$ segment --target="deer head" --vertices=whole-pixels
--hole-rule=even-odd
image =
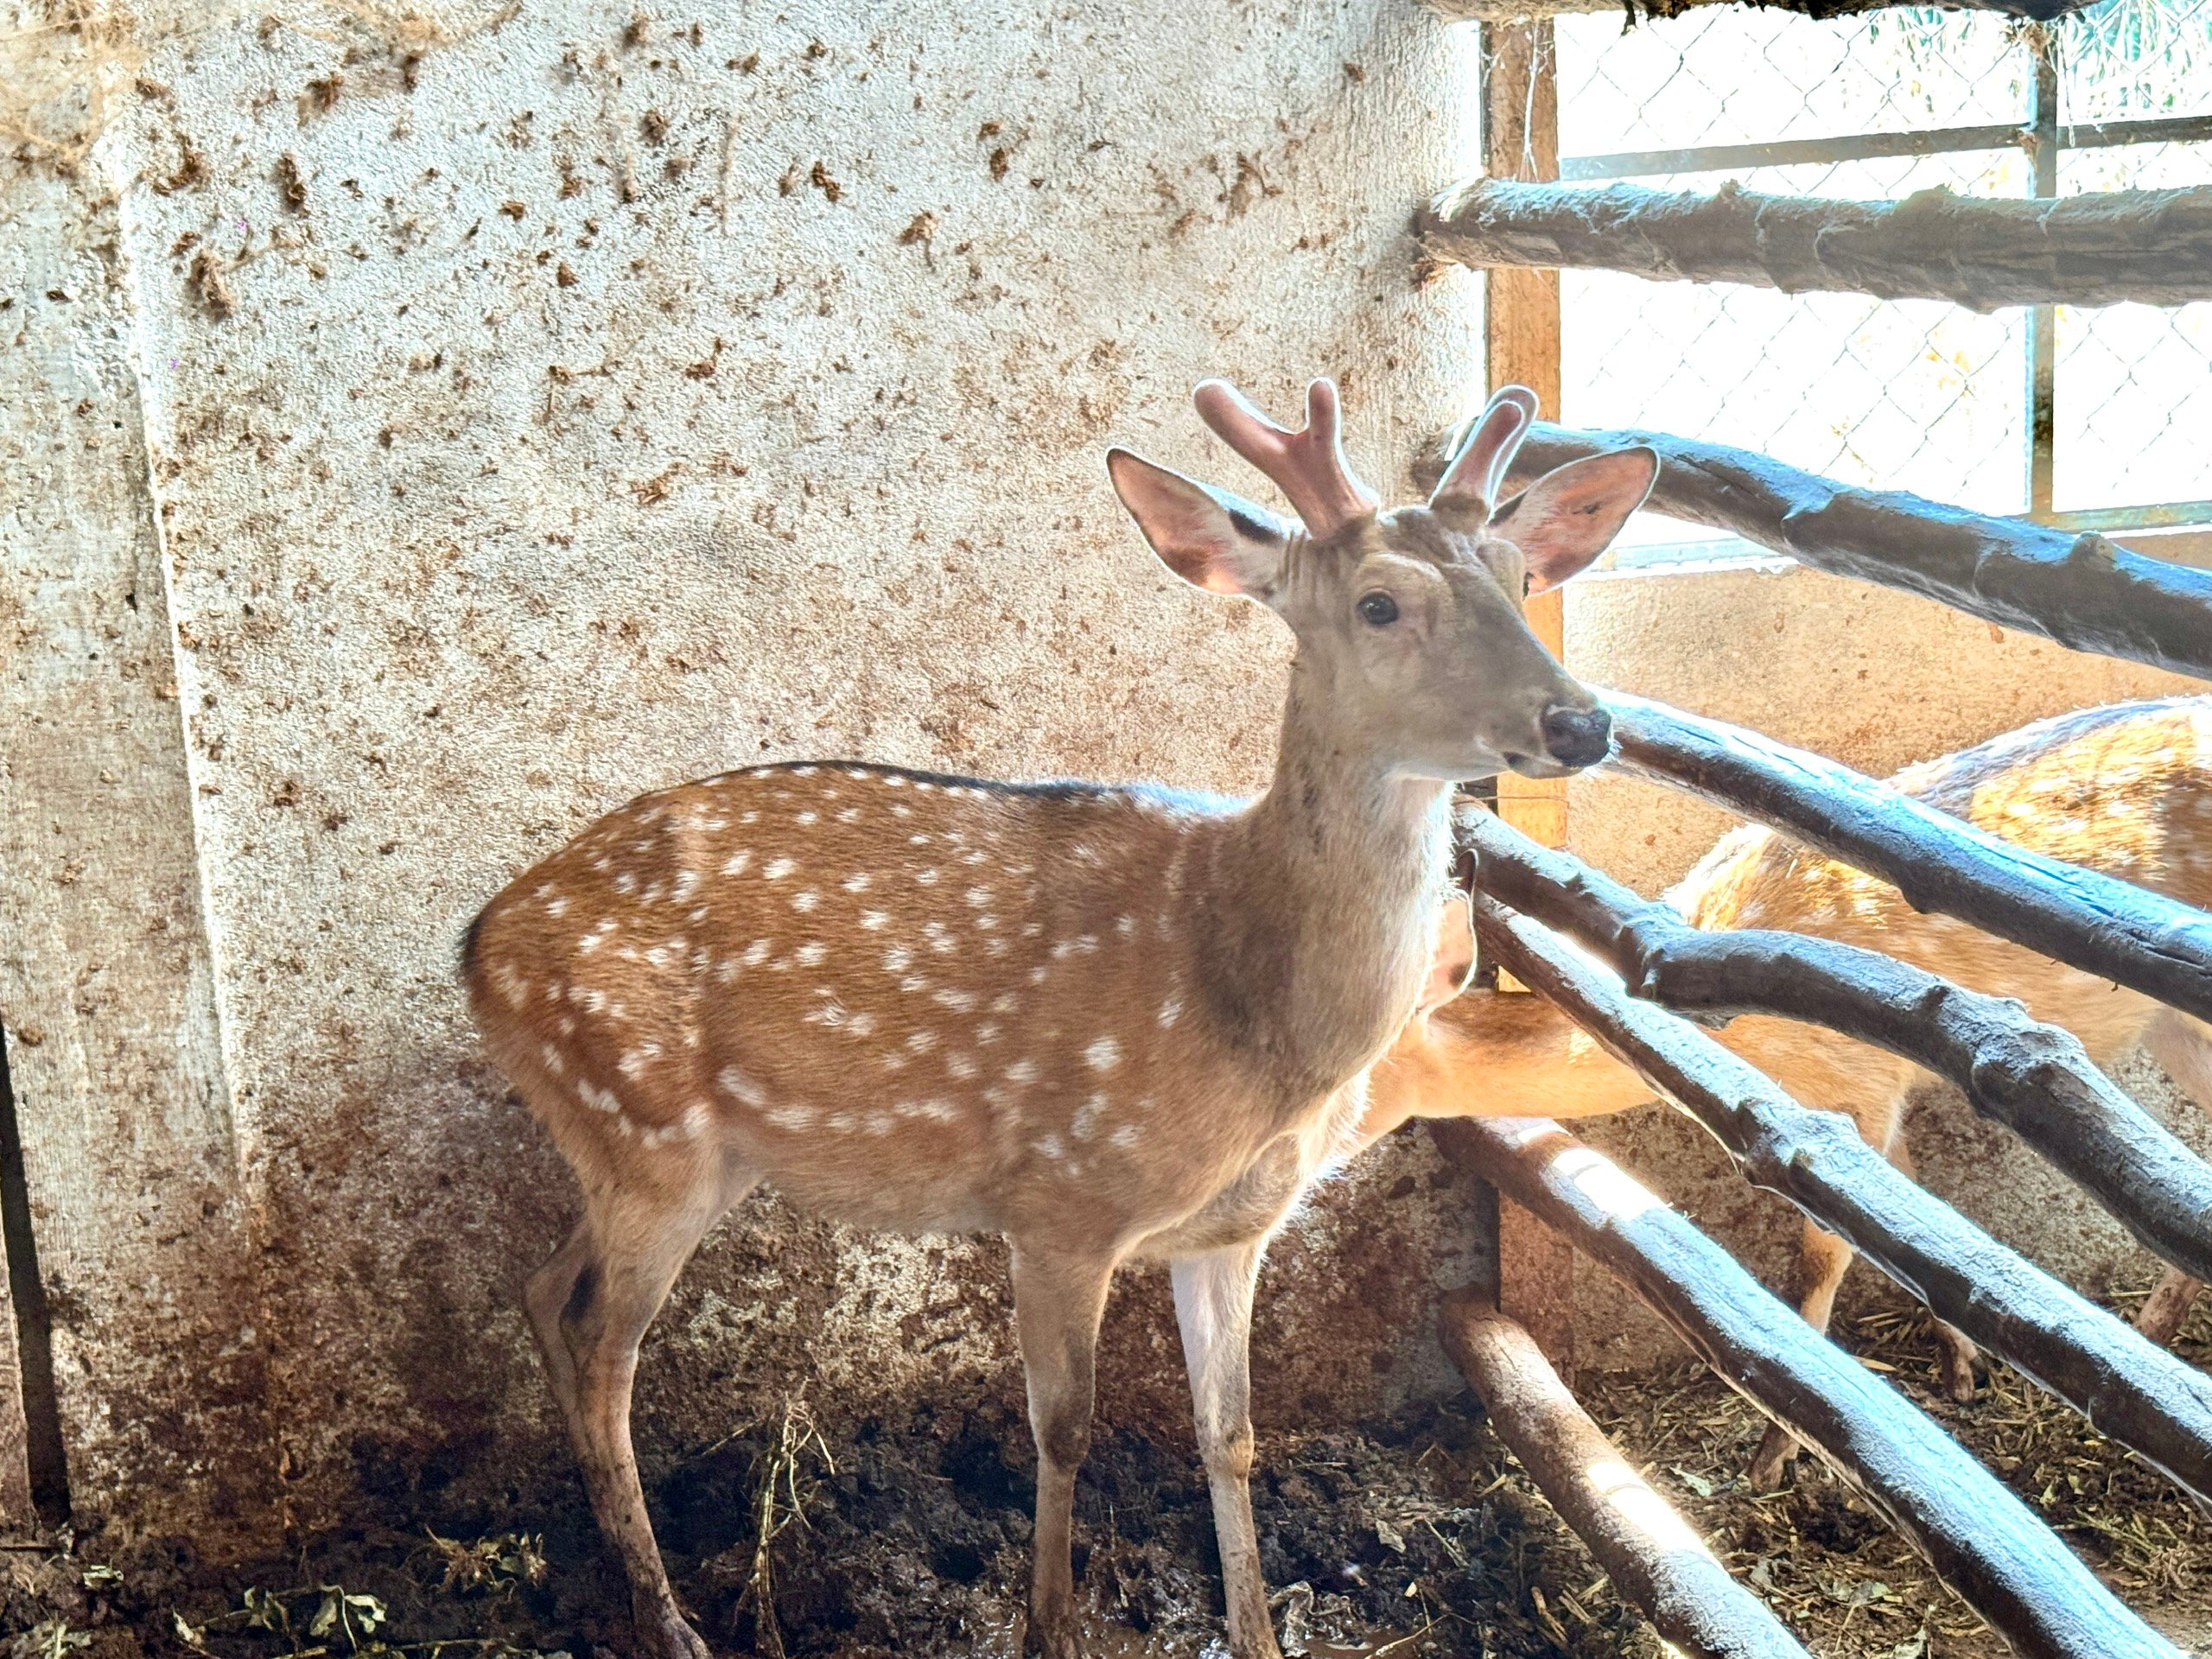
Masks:
[[[1587,458],[1555,469],[1510,501],[1492,505],[1537,405],[1533,392],[1510,386],[1492,397],[1426,504],[1386,511],[1343,455],[1336,388],[1324,378],[1308,387],[1306,425],[1294,433],[1276,425],[1224,381],[1202,383],[1193,398],[1208,427],[1275,484],[1297,513],[1295,521],[1116,448],[1107,457],[1116,491],[1161,560],[1192,585],[1262,602],[1288,623],[1298,639],[1297,671],[1324,699],[1347,736],[1400,775],[1447,782],[1485,776],[1507,767],[1530,777],[1560,776],[1592,765],[1607,753],[1611,723],[1593,696],[1571,678],[1528,627],[1523,599],[1562,582],[1594,560],[1649,492],[1657,457],[1646,448]]]

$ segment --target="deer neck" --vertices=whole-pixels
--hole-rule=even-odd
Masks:
[[[1342,1085],[1385,1047],[1410,1012],[1424,976],[1434,933],[1437,886],[1448,835],[1448,785],[1394,776],[1331,707],[1325,690],[1294,669],[1273,785],[1231,827],[1219,846],[1199,941],[1208,991],[1230,1038],[1261,1065],[1277,1098],[1293,1110]]]

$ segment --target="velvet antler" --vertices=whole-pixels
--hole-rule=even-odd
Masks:
[[[1226,381],[1209,378],[1194,391],[1194,404],[1210,429],[1278,486],[1315,538],[1325,538],[1354,519],[1373,513],[1380,505],[1378,497],[1353,474],[1342,449],[1338,391],[1329,378],[1318,378],[1308,386],[1306,425],[1294,433],[1275,424]]]

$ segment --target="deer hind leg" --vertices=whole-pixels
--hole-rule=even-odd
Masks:
[[[1835,1298],[1857,1253],[1847,1243],[1808,1220],[1802,1224],[1797,1268],[1798,1305],[1802,1318],[1824,1335],[1831,1324]],[[1853,1113],[1861,1134],[1909,1178],[1915,1173],[1902,1131],[1904,1097],[1899,1093],[1871,1111]],[[1748,1467],[1746,1478],[1756,1489],[1770,1490],[1780,1483],[1783,1471],[1800,1449],[1795,1437],[1778,1423],[1770,1423]],[[1961,1344],[1969,1361],[1975,1351],[1972,1344],[1949,1325],[1937,1322],[1947,1345],[1946,1380],[1952,1380]],[[1966,1395],[1957,1395],[1955,1380],[1950,1382],[1955,1397],[1970,1397],[1973,1375],[1969,1366]]]
[[[596,1519],[622,1561],[630,1586],[638,1639],[651,1659],[709,1659],[709,1649],[679,1611],[648,1517],[630,1433],[632,1395],[640,1342],[681,1270],[709,1229],[753,1183],[749,1174],[730,1179],[716,1170],[688,1168],[652,1173],[676,1176],[661,1184],[591,1192],[587,1217],[531,1281],[528,1298],[552,1384],[567,1417]]]
[[[1964,1403],[1974,1397],[1980,1375],[1986,1370],[1986,1363],[1974,1341],[1947,1321],[1934,1319],[1934,1329],[1942,1349],[1942,1370],[1946,1389],[1953,1400]],[[1891,1162],[1902,1174],[1916,1180],[1916,1173],[1902,1128],[1902,1110],[1885,1151]]]
[[[2144,1044],[2150,1055],[2202,1111],[2212,1112],[2212,1030],[2189,1016],[2168,1010],[2153,1019],[2145,1034]],[[2164,1344],[2172,1342],[2204,1286],[2178,1268],[2169,1267],[2137,1315],[2136,1328],[2149,1339]]]
[[[1255,1288],[1264,1240],[1255,1240],[1173,1262],[1171,1269],[1177,1313],[1192,1393],[1198,1439],[1209,1481],[1224,1573],[1230,1651],[1235,1659],[1281,1659],[1271,1624],[1248,1485],[1254,1459],[1254,1436],[1249,1411],[1249,1332]]]
[[[1016,1242],[1013,1274],[1019,1343],[1026,1372],[1031,1422],[1039,1456],[1029,1643],[1050,1659],[1081,1659],[1080,1625],[1074,1602],[1071,1554],[1074,1480],[1089,1449],[1095,1393],[1095,1358],[1098,1330],[1115,1264],[1112,1256],[1027,1248]]]

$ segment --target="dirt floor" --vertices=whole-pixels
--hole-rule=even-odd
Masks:
[[[722,1443],[648,1457],[660,1530],[680,1586],[718,1650],[790,1656],[1014,1655],[1033,1496],[1027,1432],[1007,1402],[986,1402],[895,1424],[814,1425],[801,1403]],[[0,1541],[0,1658],[435,1659],[546,1652],[608,1659],[631,1652],[620,1583],[574,1491],[564,1502],[422,1520],[420,1494],[346,1533],[302,1540],[292,1558],[232,1572],[203,1568],[183,1546],[118,1553],[95,1534]],[[1382,1425],[1262,1439],[1255,1494],[1267,1568],[1288,1643],[1311,1655],[1476,1659],[1657,1659],[1660,1645],[1550,1511],[1465,1398]],[[1762,1420],[1711,1376],[1688,1364],[1664,1376],[1586,1379],[1579,1393],[1617,1439],[1820,1655],[1865,1659],[1996,1659],[2003,1646],[1878,1520],[1808,1459],[1783,1493],[1752,1494],[1738,1478]],[[1929,1407],[2058,1526],[2124,1596],[2196,1653],[2212,1654],[2212,1529],[2162,1480],[2001,1367],[1971,1406],[1937,1399],[1923,1319],[1900,1305],[1864,1314],[1842,1332],[1847,1344]],[[1204,1484],[1187,1453],[1109,1429],[1097,1443],[1082,1485],[1078,1554],[1101,1658],[1221,1654],[1216,1566]],[[2201,1309],[2183,1344],[2200,1362],[2212,1361],[2212,1315]]]

